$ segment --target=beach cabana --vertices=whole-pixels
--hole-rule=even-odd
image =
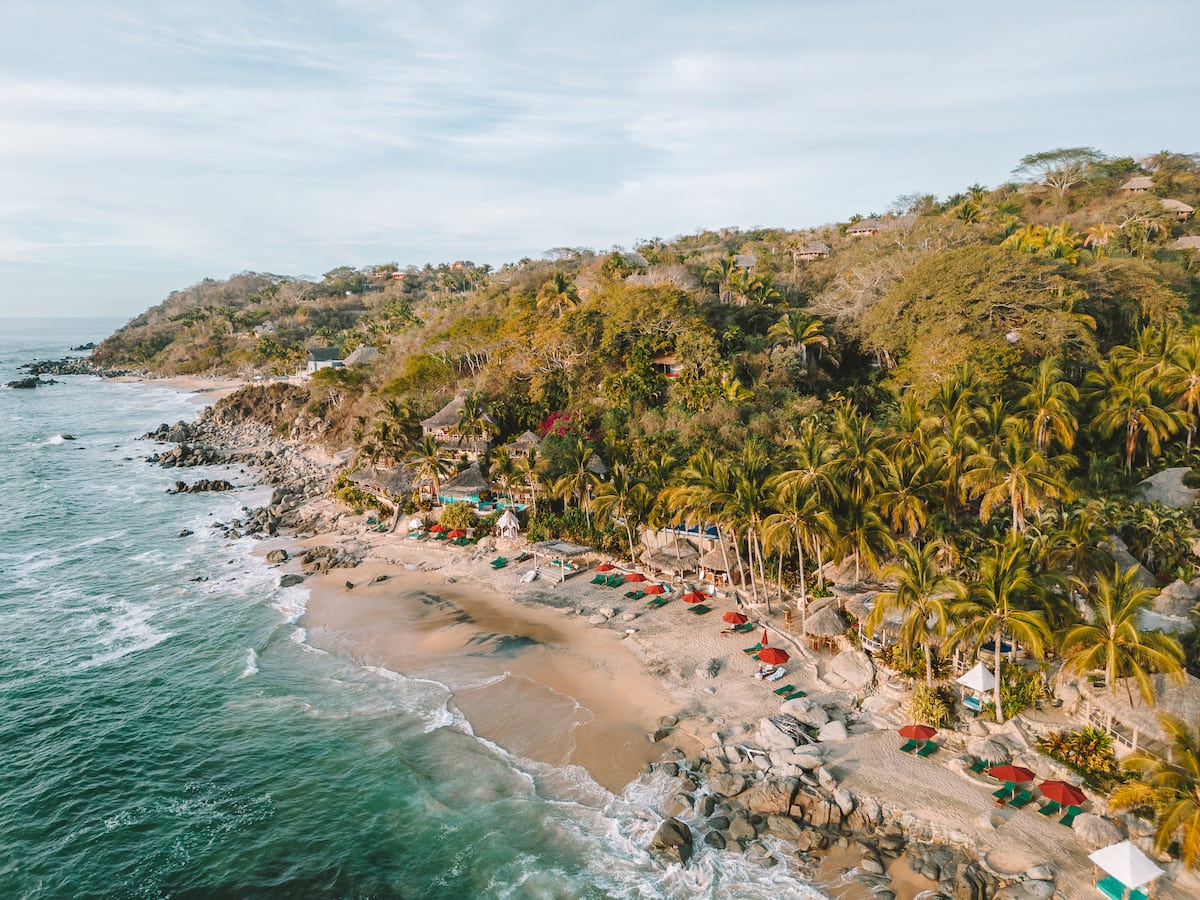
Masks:
[[[537,435],[530,431],[525,431],[508,445],[508,451],[511,458],[523,458],[528,459],[533,451],[535,451],[540,444],[540,440]]]
[[[735,555],[731,549],[722,550],[719,544],[700,557],[697,562],[699,577],[714,584],[729,585],[737,582]]]
[[[963,705],[977,713],[981,710],[988,695],[995,688],[995,677],[981,660],[976,666],[958,678],[956,682],[969,692],[963,696],[962,701]]]
[[[533,569],[539,571],[539,557],[546,562],[550,572],[557,572],[559,584],[563,582],[570,576],[584,570],[583,566],[573,560],[592,551],[591,547],[560,540],[552,540],[538,543],[533,546]]]
[[[807,618],[804,627],[805,634],[809,637],[810,644],[816,649],[827,646],[832,648],[845,633],[846,625],[836,610],[831,606],[827,606]]]
[[[1151,891],[1139,889],[1149,884],[1165,872],[1128,839],[1093,852],[1088,857],[1098,869],[1108,874],[1105,878],[1096,878],[1095,885],[1099,891],[1111,900],[1147,900]]]
[[[499,535],[506,538],[515,539],[520,534],[520,525],[518,519],[511,509],[506,509],[497,521],[496,528]]]

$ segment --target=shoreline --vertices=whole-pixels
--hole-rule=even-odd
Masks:
[[[302,491],[274,546],[333,547],[359,563],[351,568],[326,568],[304,582],[310,596],[302,624],[312,645],[367,664],[418,677],[431,660],[465,666],[464,674],[484,675],[466,648],[478,633],[516,637],[501,680],[449,686],[468,721],[479,720],[478,734],[508,750],[556,766],[578,764],[614,794],[649,765],[679,777],[681,787],[660,813],[688,821],[695,842],[778,862],[767,840],[794,847],[781,861],[832,897],[902,897],[937,888],[956,897],[993,896],[1004,886],[1014,887],[1005,897],[1059,896],[1069,900],[1095,896],[1087,847],[1073,831],[1030,810],[996,809],[990,794],[995,785],[964,771],[963,736],[949,731],[942,749],[928,761],[900,754],[894,729],[904,722],[900,692],[871,672],[865,685],[844,658],[814,653],[782,630],[780,614],[748,609],[757,628],[748,635],[721,635],[722,601],[707,616],[691,616],[678,597],[656,611],[578,576],[560,584],[518,581],[527,565],[492,571],[486,561],[494,555],[515,556],[525,542],[488,539],[481,545],[457,549],[368,530],[363,519],[318,492]],[[792,654],[785,681],[809,693],[804,699],[782,702],[769,685],[752,679],[753,665],[740,651],[758,639],[765,625],[771,642]],[[1194,896],[1195,876],[1175,873],[1161,879],[1155,894],[1166,899]],[[822,739],[800,746],[773,726],[782,716],[807,724]],[[1015,760],[1046,773],[1048,760],[1027,752],[1028,740],[1006,725]],[[577,707],[552,708],[555,697],[566,697],[595,718],[573,722],[569,743],[547,725],[569,721]],[[448,604],[432,617],[415,615],[412,595],[422,591]],[[507,711],[525,705],[537,712],[528,727],[514,728]],[[273,459],[312,455],[274,438]]]

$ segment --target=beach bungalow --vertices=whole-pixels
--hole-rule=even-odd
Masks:
[[[596,453],[593,452],[585,466],[585,469],[602,481],[608,477],[609,469]]]
[[[536,450],[540,444],[540,439],[532,432],[527,430],[510,443],[507,448],[510,458],[528,459]]]
[[[441,485],[438,497],[439,502],[443,504],[451,502],[468,502],[476,505],[481,502],[481,496],[490,490],[489,484],[483,475],[477,462],[472,462],[468,467]]]
[[[1151,676],[1155,699],[1155,706],[1145,705],[1134,679],[1117,679],[1116,691],[1110,691],[1101,681],[1080,683],[1078,687],[1081,697],[1079,713],[1086,722],[1103,730],[1113,737],[1115,750],[1120,757],[1138,749],[1173,763],[1174,747],[1159,719],[1159,713],[1169,713],[1193,724],[1200,715],[1200,680],[1189,674],[1182,685],[1161,674]]]
[[[656,371],[668,378],[675,378],[679,376],[682,370],[682,365],[673,354],[663,354],[654,358],[652,361]]]
[[[1194,214],[1194,207],[1175,199],[1167,198],[1161,200],[1162,207],[1167,211],[1175,215],[1179,221],[1186,221],[1192,218]]]
[[[1192,235],[1179,237],[1172,245],[1172,249],[1181,250],[1187,250],[1200,251],[1200,236]]]
[[[846,233],[849,236],[856,237],[873,236],[878,234],[882,227],[881,223],[878,219],[873,218],[861,220],[848,226]]]
[[[1153,187],[1153,180],[1151,176],[1133,176],[1128,181],[1121,185],[1120,190],[1129,193],[1142,193],[1150,191]]]
[[[719,544],[701,556],[697,561],[698,577],[702,580],[708,581],[716,585],[732,585],[739,581],[738,573],[736,567],[736,557],[732,548],[727,548],[724,552]]]
[[[461,411],[469,392],[464,390],[460,392],[438,412],[421,422],[422,435],[433,437],[438,443],[452,450],[460,451],[466,455],[468,459],[477,459],[486,454],[491,441],[487,434],[459,435],[452,433],[459,423]],[[494,428],[493,420],[485,415],[484,420]]]
[[[831,255],[832,249],[829,245],[822,241],[817,240],[815,241],[809,241],[805,243],[795,251],[795,258],[798,260],[808,261],[827,258]]]
[[[976,666],[955,680],[963,689],[961,702],[967,708],[977,713],[981,711],[984,704],[990,700],[995,686],[995,675],[990,671],[981,660]]]
[[[379,350],[369,345],[363,344],[347,355],[343,361],[344,365],[349,366],[360,364],[367,364],[372,362],[380,356]]]
[[[306,373],[311,374],[323,368],[342,368],[344,364],[340,357],[340,351],[335,347],[320,347],[311,349],[307,352],[306,363]]]

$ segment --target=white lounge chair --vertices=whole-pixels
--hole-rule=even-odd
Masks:
[[[782,679],[786,673],[786,670],[782,667],[777,667],[775,670],[766,676],[766,680],[772,682]]]

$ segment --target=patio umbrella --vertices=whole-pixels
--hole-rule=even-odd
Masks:
[[[1115,878],[1128,889],[1136,889],[1162,875],[1164,871],[1151,860],[1128,839],[1119,843],[1108,846],[1089,855],[1089,859],[1099,867]]]
[[[1010,750],[1003,743],[991,738],[977,738],[968,744],[968,751],[979,759],[991,764],[999,764],[1007,762],[1011,756]]]
[[[765,628],[760,639],[760,646],[764,647],[768,646],[768,634]]]
[[[691,604],[703,602],[709,598],[703,592],[692,591],[683,594],[682,599],[687,603]]]
[[[648,580],[646,576],[640,573],[635,572],[626,576],[625,580],[627,583],[644,582]]]
[[[448,537],[452,539],[458,538],[465,537],[466,533],[463,529],[454,529],[448,533]]]
[[[1123,831],[1117,824],[1106,818],[1093,814],[1081,814],[1075,817],[1072,827],[1078,837],[1092,849],[1103,847],[1121,841],[1125,835]]]
[[[1005,764],[991,766],[989,772],[992,776],[1001,781],[1016,783],[1026,783],[1032,781],[1035,777],[1035,773],[1027,768],[1014,765]]]
[[[926,741],[930,739],[937,733],[937,729],[930,726],[919,724],[912,724],[901,727],[898,731],[899,735],[907,739]]]
[[[784,650],[773,647],[769,647],[762,650],[758,653],[758,657],[761,662],[771,665],[781,665],[787,662],[790,657]]]
[[[722,617],[725,622],[736,625],[744,624],[749,621],[747,616],[745,614],[731,610],[726,612]]]
[[[428,529],[432,533],[438,533],[442,532],[446,530],[446,528],[440,524],[435,524]]]
[[[652,584],[645,589],[643,593],[660,595],[667,592],[667,588],[660,584]]]
[[[605,572],[612,571],[615,567],[614,565],[606,563],[599,565],[595,568],[595,572]]]
[[[1063,806],[1079,806],[1087,801],[1087,797],[1078,787],[1059,780],[1045,780],[1038,786],[1043,796],[1058,803]]]

